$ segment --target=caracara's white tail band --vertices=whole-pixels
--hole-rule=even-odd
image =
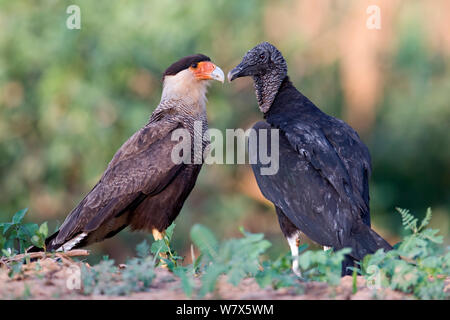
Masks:
[[[83,232],[72,239],[65,243],[56,250],[57,252],[61,252],[61,251],[65,252],[70,250],[88,235],[87,234]]]

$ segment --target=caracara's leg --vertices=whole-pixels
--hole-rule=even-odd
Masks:
[[[275,207],[280,225],[282,231],[288,242],[290,248],[293,261],[292,265],[292,269],[295,274],[299,277],[301,277],[301,273],[299,269],[298,259],[299,253],[298,249],[300,244],[300,232],[296,226],[286,217],[280,208]]]
[[[323,246],[323,250],[326,251],[332,248],[332,247],[327,246]]]
[[[154,241],[161,240],[163,239],[165,235],[165,231],[161,232],[160,232],[155,228],[153,228],[152,231],[153,238],[156,240]]]
[[[163,240],[165,235],[165,231],[160,232],[155,228],[152,229],[152,234],[155,241],[162,240]],[[159,256],[164,259],[167,259],[167,254],[165,253],[159,253]],[[163,267],[167,267],[167,264],[163,262],[161,262],[161,266]]]

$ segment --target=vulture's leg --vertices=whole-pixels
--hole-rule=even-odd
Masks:
[[[160,232],[160,231],[155,228],[152,229],[152,234],[155,241],[162,240],[163,240],[165,235],[165,231]],[[159,253],[160,258],[165,259],[169,258],[168,257],[166,253]],[[166,268],[167,268],[167,264],[165,262],[161,262],[161,267]]]
[[[327,246],[323,246],[323,250],[326,251],[332,248],[332,247]]]
[[[293,259],[292,265],[292,269],[295,275],[296,275],[301,278],[301,273],[299,269],[298,262],[298,256],[299,250],[298,250],[300,243],[300,232],[296,231],[298,232],[293,233],[290,237],[286,237],[289,244],[291,250],[291,254]]]
[[[301,273],[299,269],[298,262],[298,258],[299,250],[298,250],[300,243],[300,232],[297,228],[284,214],[280,208],[276,207],[276,210],[281,230],[286,238],[290,247],[292,258],[293,258],[292,267],[293,272],[299,277],[301,277]]]

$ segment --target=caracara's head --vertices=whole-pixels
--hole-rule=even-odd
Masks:
[[[209,57],[201,54],[197,54],[185,57],[172,64],[164,73],[163,78],[163,99],[174,99],[191,100],[195,103],[200,102],[203,104],[209,80],[216,80],[224,82],[224,74],[222,70],[212,62]]]
[[[283,80],[287,75],[287,64],[280,51],[274,46],[268,42],[264,42],[259,44],[247,52],[238,66],[237,66],[228,73],[228,80],[232,81],[237,78],[241,77],[250,76],[254,79],[254,83],[259,106],[262,112],[266,113],[269,109],[278,90]]]

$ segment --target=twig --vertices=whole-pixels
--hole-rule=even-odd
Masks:
[[[55,257],[64,258],[68,257],[87,256],[89,255],[89,250],[77,249],[69,251],[65,252],[58,252],[54,253],[48,252],[38,252],[28,253],[16,255],[10,258],[4,260],[6,263],[14,261],[19,261],[25,258],[28,258],[33,259],[38,258],[42,259],[48,257]]]

